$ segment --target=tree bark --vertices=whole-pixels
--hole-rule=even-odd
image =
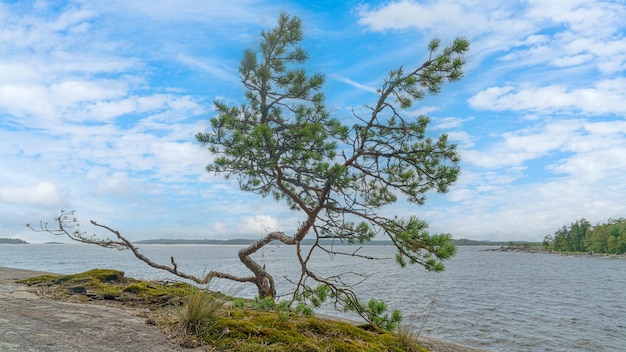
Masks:
[[[249,246],[241,249],[238,253],[241,262],[253,273],[255,278],[254,282],[257,286],[259,298],[269,297],[274,298],[276,297],[276,290],[273,278],[265,269],[265,267],[256,262],[251,256],[266,245],[276,240],[288,245],[295,245],[297,242],[294,237],[285,235],[283,232],[278,231],[270,233],[260,240]]]

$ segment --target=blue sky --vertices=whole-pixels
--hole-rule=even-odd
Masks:
[[[245,96],[237,72],[242,52],[259,44],[259,31],[273,27],[281,10],[303,19],[306,46],[310,54],[307,70],[326,74],[327,105],[336,118],[350,117],[350,110],[375,101],[375,91],[392,68],[417,66],[425,57],[427,43],[436,36],[446,43],[461,35],[472,41],[463,81],[445,85],[440,95],[426,98],[408,113],[428,113],[433,133],[448,133],[462,155],[462,175],[447,195],[431,194],[425,206],[396,205],[383,211],[404,216],[416,214],[430,223],[432,232],[449,232],[456,238],[539,241],[563,225],[584,217],[593,223],[626,216],[626,4],[622,1],[535,0],[494,2],[485,0],[429,1],[282,1],[139,0],[85,1],[0,1],[0,237],[18,237],[34,242],[51,241],[50,235],[31,233],[23,224],[53,219],[60,209],[76,209],[82,222],[93,219],[118,229],[133,240],[148,238],[256,238],[273,229],[293,230],[301,219],[283,204],[240,191],[236,185],[204,171],[212,156],[193,140],[194,133],[207,129],[215,100],[239,105]]]

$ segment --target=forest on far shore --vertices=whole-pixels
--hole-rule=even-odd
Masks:
[[[543,243],[543,248],[547,250],[570,252],[590,252],[612,254],[622,254],[626,253],[626,219],[622,218],[618,219],[610,219],[605,223],[592,226],[590,222],[583,218],[573,223],[569,226],[564,226],[551,235],[545,237]]]
[[[248,245],[254,243],[255,239],[230,239],[226,240],[206,239],[150,239],[144,240],[134,241],[135,244],[181,244],[226,245]],[[515,244],[516,245],[528,244],[531,245],[540,245],[540,242],[521,242],[517,241],[513,242],[509,241],[490,241],[463,239],[452,239],[453,243],[458,246],[502,246]],[[4,238],[0,237],[0,244],[28,244],[30,243],[20,239],[12,238]],[[392,241],[386,241],[375,240],[359,245],[393,245]],[[307,245],[311,245],[315,242],[312,240],[305,239],[302,244]],[[327,240],[329,241],[323,241],[324,244],[333,245],[333,241]],[[61,242],[49,242],[45,244],[57,244]]]

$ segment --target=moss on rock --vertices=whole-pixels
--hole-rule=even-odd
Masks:
[[[369,324],[359,326],[345,322],[302,316],[295,313],[281,310],[277,305],[273,309],[245,300],[238,299],[216,292],[205,291],[208,299],[225,303],[235,300],[242,304],[224,304],[191,336],[176,329],[180,326],[179,317],[176,312],[192,293],[200,289],[187,283],[175,282],[141,281],[125,277],[123,272],[109,269],[95,269],[83,273],[68,275],[43,275],[21,281],[54,298],[73,301],[94,301],[105,300],[131,306],[148,308],[147,323],[158,326],[181,344],[190,347],[202,345],[220,351],[270,351],[275,352],[290,351],[343,351],[347,352],[366,351],[407,351],[407,340],[401,339],[396,334],[381,330]],[[427,351],[414,344],[408,350],[415,351]]]

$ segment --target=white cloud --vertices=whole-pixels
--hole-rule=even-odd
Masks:
[[[17,117],[27,118],[31,125],[48,125],[50,121],[70,120],[79,123],[84,123],[90,121],[108,121],[130,113],[138,114],[165,111],[175,112],[169,114],[167,118],[171,122],[172,118],[183,119],[193,115],[197,115],[204,112],[205,108],[193,97],[186,95],[163,94],[157,93],[141,96],[133,94],[130,90],[129,84],[123,78],[118,80],[107,80],[93,79],[89,81],[69,80],[51,84],[47,86],[43,84],[19,85],[0,85],[0,108]]]
[[[433,130],[444,130],[457,129],[463,126],[463,124],[471,120],[472,118],[447,117],[446,117],[440,118],[433,119],[432,125],[430,128]],[[431,111],[435,111],[437,108],[432,108],[422,113],[426,114]]]
[[[454,237],[488,238],[506,240],[512,239],[539,240],[539,236],[550,234],[560,227],[583,217],[595,222],[602,222],[611,217],[621,217],[626,211],[626,206],[621,198],[626,190],[626,121],[604,121],[594,122],[578,119],[537,123],[532,127],[506,133],[487,145],[460,151],[464,165],[460,179],[447,196],[451,203],[445,208],[437,208],[427,211],[427,217],[437,231],[446,231],[442,227],[457,229]],[[540,159],[544,160],[537,165],[528,166]]]
[[[563,67],[576,66],[591,61],[593,58],[593,56],[589,54],[581,54],[577,55],[574,55],[556,58],[552,59],[552,64],[558,67]]]
[[[360,16],[359,23],[375,31],[382,31],[392,29],[401,29],[414,28],[422,30],[435,28],[439,29],[452,26],[456,32],[470,32],[475,33],[486,27],[490,21],[477,11],[472,11],[461,2],[432,2],[424,4],[413,1],[403,0],[400,1],[393,1],[379,7],[373,8],[366,6],[361,7],[358,12]]]
[[[110,120],[123,115],[136,111],[137,107],[137,103],[136,99],[121,99],[123,100],[109,101],[96,101],[86,107],[88,115],[100,121],[105,121]]]
[[[124,98],[109,100],[94,100],[84,104],[79,109],[84,111],[83,117],[92,117],[96,120],[104,121],[116,118],[131,113],[137,114],[148,113],[154,114],[140,122],[145,125],[146,122],[158,120],[170,122],[174,119],[184,119],[192,115],[197,115],[204,112],[205,108],[200,105],[194,98],[184,95],[162,94],[157,94],[142,96],[127,94]],[[155,114],[153,113],[164,111],[170,112],[167,114]]]
[[[472,149],[475,145],[475,137],[465,131],[453,131],[449,132],[446,132],[448,136],[448,140],[453,143],[460,147],[460,149],[465,150]]]
[[[253,236],[258,235],[264,235],[268,233],[273,231],[277,231],[281,230],[278,220],[271,216],[265,215],[257,215],[253,216],[242,216],[238,225],[237,224],[236,232],[243,235]]]
[[[359,83],[352,80],[348,78],[339,76],[340,75],[331,75],[331,77],[339,81],[361,90],[372,93],[377,94],[377,88],[376,88]]]
[[[563,121],[555,122],[542,126],[540,130],[531,129],[527,129],[510,133],[503,134],[503,145],[499,146],[508,151],[523,151],[535,156],[540,156],[552,150],[559,149],[566,143],[578,135],[581,126],[581,122],[576,120]]]
[[[502,240],[522,240],[539,241],[545,235],[551,234],[562,226],[584,217],[593,223],[604,222],[610,217],[619,218],[626,212],[626,207],[621,196],[626,192],[626,178],[621,175],[600,187],[595,182],[589,182],[581,173],[576,177],[557,178],[515,187],[499,187],[489,194],[469,194],[459,199],[460,203],[444,208],[435,209],[427,212],[427,218],[433,225],[433,231],[449,231],[455,229],[453,235],[457,238],[491,239]]]
[[[392,67],[423,57],[424,43],[435,35],[445,42],[460,34],[470,38],[472,45],[463,82],[445,88],[442,96],[426,100],[422,108],[405,112],[408,117],[437,110],[436,115],[453,117],[433,118],[430,131],[447,132],[451,141],[459,144],[462,161],[462,175],[449,194],[441,196],[446,207],[423,208],[431,225],[457,237],[534,239],[582,216],[599,221],[623,215],[625,132],[626,42],[623,35],[624,4],[607,1],[555,1],[496,2],[483,0],[387,1],[357,10],[360,22],[338,27],[334,17],[325,23],[307,21],[307,17],[319,19],[330,15],[290,4],[267,5],[256,1],[225,3],[217,1],[120,1],[98,2],[78,0],[59,6],[41,1],[0,4],[0,156],[6,169],[0,171],[0,210],[19,225],[55,215],[48,207],[77,208],[81,218],[92,218],[129,229],[136,237],[191,236],[212,237],[255,236],[274,229],[293,230],[300,219],[282,204],[240,191],[236,184],[204,171],[212,156],[193,141],[194,132],[207,130],[213,98],[238,106],[243,96],[236,68],[242,48],[258,44],[258,32],[273,25],[279,8],[304,17],[305,29],[320,28],[306,43],[315,42],[311,53],[322,53],[332,92],[328,96],[333,116],[351,116],[351,107],[367,102],[384,76]],[[345,48],[329,44],[338,42],[318,33],[330,33],[345,40]],[[399,206],[392,211],[405,214],[408,210]]]
[[[614,29],[614,24],[622,22],[624,11],[624,7],[612,2],[606,1],[596,1],[574,0],[565,2],[561,1],[551,1],[529,0],[529,4],[528,11],[530,16],[538,18],[544,18],[550,20],[552,23],[565,24],[569,26],[574,30],[580,32],[589,32],[605,34],[612,34]]]
[[[469,66],[476,65],[475,60],[482,60],[495,52],[505,53],[500,59],[516,66],[524,66],[551,63],[557,67],[587,66],[607,74],[623,71],[626,67],[626,45],[621,30],[626,12],[624,6],[607,1],[529,1],[521,3],[511,3],[484,1],[436,1],[420,2],[409,0],[387,2],[377,7],[363,6],[358,10],[360,24],[373,31],[402,30],[416,30],[447,39],[460,35],[468,36],[472,44]]]
[[[462,151],[463,161],[468,164],[484,168],[495,169],[505,167],[520,166],[528,161],[556,153],[569,153],[578,154],[599,151],[604,151],[614,155],[613,151],[626,143],[624,139],[626,132],[626,121],[598,122],[586,122],[582,120],[561,120],[502,134],[498,139],[482,149],[468,149]]]
[[[158,173],[164,180],[169,181],[180,180],[191,177],[197,177],[198,173],[205,173],[204,166],[208,163],[208,159],[205,154],[201,152],[201,148],[197,144],[189,143],[168,142],[152,146],[155,157],[155,166],[160,166]]]
[[[199,22],[219,20],[233,22],[247,22],[258,20],[258,14],[253,10],[258,1],[250,0],[240,0],[236,2],[226,2],[218,0],[210,0],[206,1],[198,0],[179,0],[174,2],[167,0],[139,0],[131,1],[117,0],[104,3],[95,4],[88,2],[93,6],[99,8],[100,11],[115,11],[121,13],[128,13],[137,16],[144,16],[153,20],[162,21],[199,21]]]
[[[602,149],[575,154],[575,155],[557,162],[549,168],[554,172],[574,175],[588,182],[597,184],[601,182],[606,182],[606,186],[610,187],[612,183],[617,182],[626,169],[626,143],[624,145],[608,149]]]
[[[33,185],[8,187],[0,187],[0,202],[18,205],[34,206],[39,207],[61,207],[64,203],[64,196],[62,191],[55,183],[44,181]]]
[[[69,106],[83,101],[104,100],[119,98],[125,95],[127,91],[126,86],[123,82],[108,80],[89,81],[79,80],[69,80],[51,84],[49,88],[50,95],[49,99],[62,106]]]
[[[444,42],[461,35],[469,38],[472,43],[471,58],[480,59],[495,51],[507,50],[517,41],[528,36],[540,28],[539,21],[530,19],[516,3],[466,0],[462,1],[437,1],[421,2],[409,0],[391,1],[376,8],[365,6],[361,7],[358,12],[360,16],[359,23],[372,31],[403,30],[417,30],[430,36],[442,38]],[[474,65],[470,59],[469,66]]]
[[[528,2],[528,18],[536,21],[545,28],[554,28],[554,34],[550,34],[550,42],[543,41],[537,45],[532,45],[526,50],[520,47],[515,50],[515,58],[524,61],[529,59],[535,62],[541,61],[550,62],[558,67],[591,64],[602,72],[607,74],[621,71],[625,68],[626,58],[626,49],[621,31],[626,10],[623,6],[607,1],[572,1],[564,3],[557,1],[533,1]]]
[[[195,69],[201,70],[219,78],[224,81],[237,82],[241,79],[240,78],[236,70],[236,63],[228,63],[229,65],[227,67],[226,63],[222,63],[213,61],[209,61],[209,62],[183,54],[179,54],[178,58],[180,62]]]
[[[626,78],[621,77],[613,79],[602,80],[587,88],[571,88],[561,85],[552,85],[539,87],[532,84],[512,85],[488,88],[476,94],[469,99],[469,105],[476,109],[496,111],[525,111],[551,113],[555,112],[574,113],[578,112],[589,115],[613,114],[626,116],[626,107],[623,103],[626,99]]]

